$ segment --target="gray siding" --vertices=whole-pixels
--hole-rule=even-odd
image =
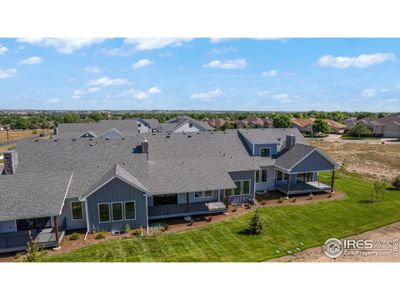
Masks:
[[[253,155],[258,156],[262,155],[261,154],[261,148],[271,148],[271,154],[272,156],[277,154],[277,145],[275,144],[256,144],[254,150],[255,150]]]
[[[250,186],[250,194],[252,194],[253,196],[255,189],[255,171],[241,171],[239,172],[229,172],[229,174],[231,177],[233,181],[242,180],[243,180],[247,179],[251,181]]]
[[[274,188],[275,182],[275,168],[273,167],[270,167],[266,168],[262,168],[267,170],[267,182],[262,182],[256,183],[256,191],[257,191]]]
[[[109,231],[114,230],[122,230],[127,223],[129,223],[131,228],[146,227],[147,225],[147,215],[146,200],[143,192],[117,178],[115,178],[106,185],[101,188],[87,198],[90,227],[90,230],[105,230]],[[110,219],[112,214],[111,203],[114,202],[123,202],[127,201],[136,201],[136,220],[111,221],[106,223],[100,223],[98,213],[98,204],[106,202],[110,203]]]
[[[328,160],[317,151],[314,151],[296,166],[292,169],[292,172],[310,172],[315,171],[332,170],[336,167]]]
[[[86,228],[86,218],[85,205],[83,202],[81,203],[82,207],[82,213],[83,215],[81,220],[73,220],[72,217],[72,208],[71,203],[74,202],[79,202],[79,198],[69,198],[65,200],[65,201],[63,209],[62,214],[59,218],[59,224],[65,217],[66,219],[67,229],[81,229]]]

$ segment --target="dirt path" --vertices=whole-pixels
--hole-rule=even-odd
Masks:
[[[275,259],[270,260],[267,262],[400,262],[400,249],[398,249],[398,256],[342,256],[338,258],[334,259],[330,259],[324,254],[322,250],[322,246],[318,246],[320,247],[311,248],[295,254]],[[381,241],[385,240],[387,241],[396,239],[400,239],[400,222],[398,222],[387,226],[350,237],[350,238],[359,239],[379,240]]]

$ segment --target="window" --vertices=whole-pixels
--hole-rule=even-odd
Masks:
[[[290,176],[286,173],[280,172],[282,171],[277,171],[276,174],[276,180],[279,181],[287,181],[289,177]]]
[[[260,151],[260,155],[263,157],[270,157],[271,155],[271,149],[269,148],[261,148]]]
[[[256,171],[256,182],[258,183],[263,182],[267,182],[268,180],[268,174],[267,170],[258,170],[260,171]]]
[[[81,220],[83,217],[82,207],[82,203],[80,202],[71,202],[72,218],[72,220]]]
[[[241,181],[236,181],[234,182],[236,186],[236,187],[233,191],[233,195],[240,195],[241,193]]]
[[[196,197],[194,198],[201,198],[212,197],[212,192],[210,189],[209,191],[205,191],[195,192],[194,196]]]
[[[128,220],[132,220],[136,218],[135,207],[135,201],[128,201],[130,202],[125,202],[125,219]]]
[[[165,205],[177,204],[177,194],[166,194],[162,195],[159,195],[153,196],[153,204],[154,206]]]
[[[112,203],[112,220],[115,221],[119,221],[123,220],[122,203],[123,202],[116,202]]]
[[[245,195],[249,195],[250,193],[250,180],[245,180],[241,183],[243,184],[242,189],[242,194]]]
[[[193,127],[193,123],[189,123],[189,128],[192,128]]]
[[[101,203],[98,205],[99,213],[99,222],[109,222],[110,220],[110,210],[109,203]]]
[[[138,127],[141,127],[143,125],[140,123],[138,123]]]

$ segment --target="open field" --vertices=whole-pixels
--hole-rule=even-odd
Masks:
[[[24,138],[28,138],[40,135],[41,133],[46,134],[50,133],[52,131],[49,129],[36,129],[37,134],[32,134],[33,130],[29,129],[27,130],[16,130],[8,131],[8,137],[10,141],[24,139]],[[7,142],[7,132],[5,131],[0,131],[0,143],[5,142]]]
[[[347,170],[351,172],[356,172],[366,176],[372,179],[383,179],[391,181],[395,176],[400,175],[400,144],[379,144],[357,143],[346,143],[312,140],[311,144],[320,148],[334,159],[341,164],[346,161]]]
[[[244,233],[251,217],[251,213],[236,217],[229,220],[185,232],[169,234],[164,234],[155,237],[129,238],[101,243],[63,254],[44,258],[45,261],[110,261],[206,261],[264,261],[294,253],[323,244],[328,238],[335,237],[340,238],[360,233],[400,221],[400,191],[386,190],[385,200],[381,202],[369,202],[373,183],[357,176],[349,175],[340,175],[336,181],[337,189],[346,193],[348,198],[342,200],[296,206],[286,206],[264,207],[259,209],[260,215],[266,224],[266,231],[260,235],[248,235]]]

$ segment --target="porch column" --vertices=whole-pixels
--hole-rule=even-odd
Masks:
[[[335,192],[334,191],[334,184],[335,174],[335,170],[332,171],[331,180],[331,193]]]
[[[59,230],[57,216],[53,216],[53,221],[55,234],[55,238],[57,243],[57,246],[59,246]]]
[[[287,196],[289,196],[290,186],[290,174],[288,174],[287,189],[286,188],[287,192]]]
[[[218,194],[218,202],[220,202],[220,198],[221,190],[217,190]]]
[[[186,211],[189,212],[190,210],[189,197],[189,193],[186,193]]]

